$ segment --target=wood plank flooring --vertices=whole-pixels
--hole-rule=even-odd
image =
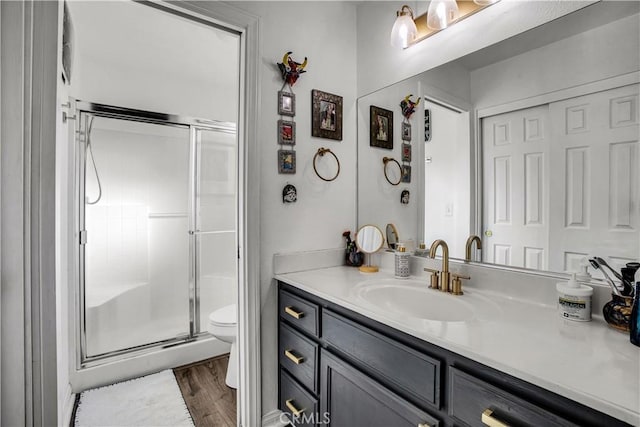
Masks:
[[[174,369],[174,374],[181,390],[183,397],[190,412],[196,427],[236,427],[236,407],[237,403],[236,390],[228,387],[225,382],[225,378],[229,355],[221,356]]]

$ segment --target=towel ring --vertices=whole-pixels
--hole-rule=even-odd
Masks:
[[[316,174],[319,178],[325,181],[329,182],[335,180],[338,176],[340,172],[340,164],[339,160],[335,154],[331,150],[327,148],[321,147],[314,156],[313,163],[313,167]],[[335,175],[331,178],[326,178],[320,175],[316,167],[316,163],[318,156],[323,157],[327,153],[331,154],[335,159],[338,167]]]
[[[398,161],[393,158],[387,157],[383,157],[382,162],[383,160],[384,166],[384,174],[387,181],[392,185],[396,186],[400,184],[402,177],[402,169]],[[387,170],[388,164],[391,162],[395,163],[398,167],[399,173],[399,177],[397,182],[392,182],[389,178],[388,173],[387,175]]]

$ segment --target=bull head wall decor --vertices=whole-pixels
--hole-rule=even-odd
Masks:
[[[291,86],[293,86],[301,74],[306,72],[305,68],[307,64],[307,57],[304,58],[304,62],[302,63],[295,62],[290,56],[293,53],[290,51],[285,53],[282,60],[282,63],[277,63],[279,69],[282,75],[284,81]]]

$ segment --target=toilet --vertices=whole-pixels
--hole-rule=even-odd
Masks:
[[[231,304],[214,311],[209,316],[209,324],[208,331],[214,336],[224,342],[231,343],[231,348],[225,382],[231,388],[237,389],[238,383],[238,369],[237,334],[237,304]]]

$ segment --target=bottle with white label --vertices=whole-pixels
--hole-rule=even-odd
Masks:
[[[576,279],[576,274],[572,273],[571,279],[567,282],[563,282],[557,283],[556,287],[558,292],[558,309],[560,316],[568,320],[581,321],[591,321],[591,308],[593,289],[589,286],[579,284]]]
[[[409,260],[410,254],[406,250],[405,245],[399,245],[395,254],[395,277],[405,279],[410,276]]]

